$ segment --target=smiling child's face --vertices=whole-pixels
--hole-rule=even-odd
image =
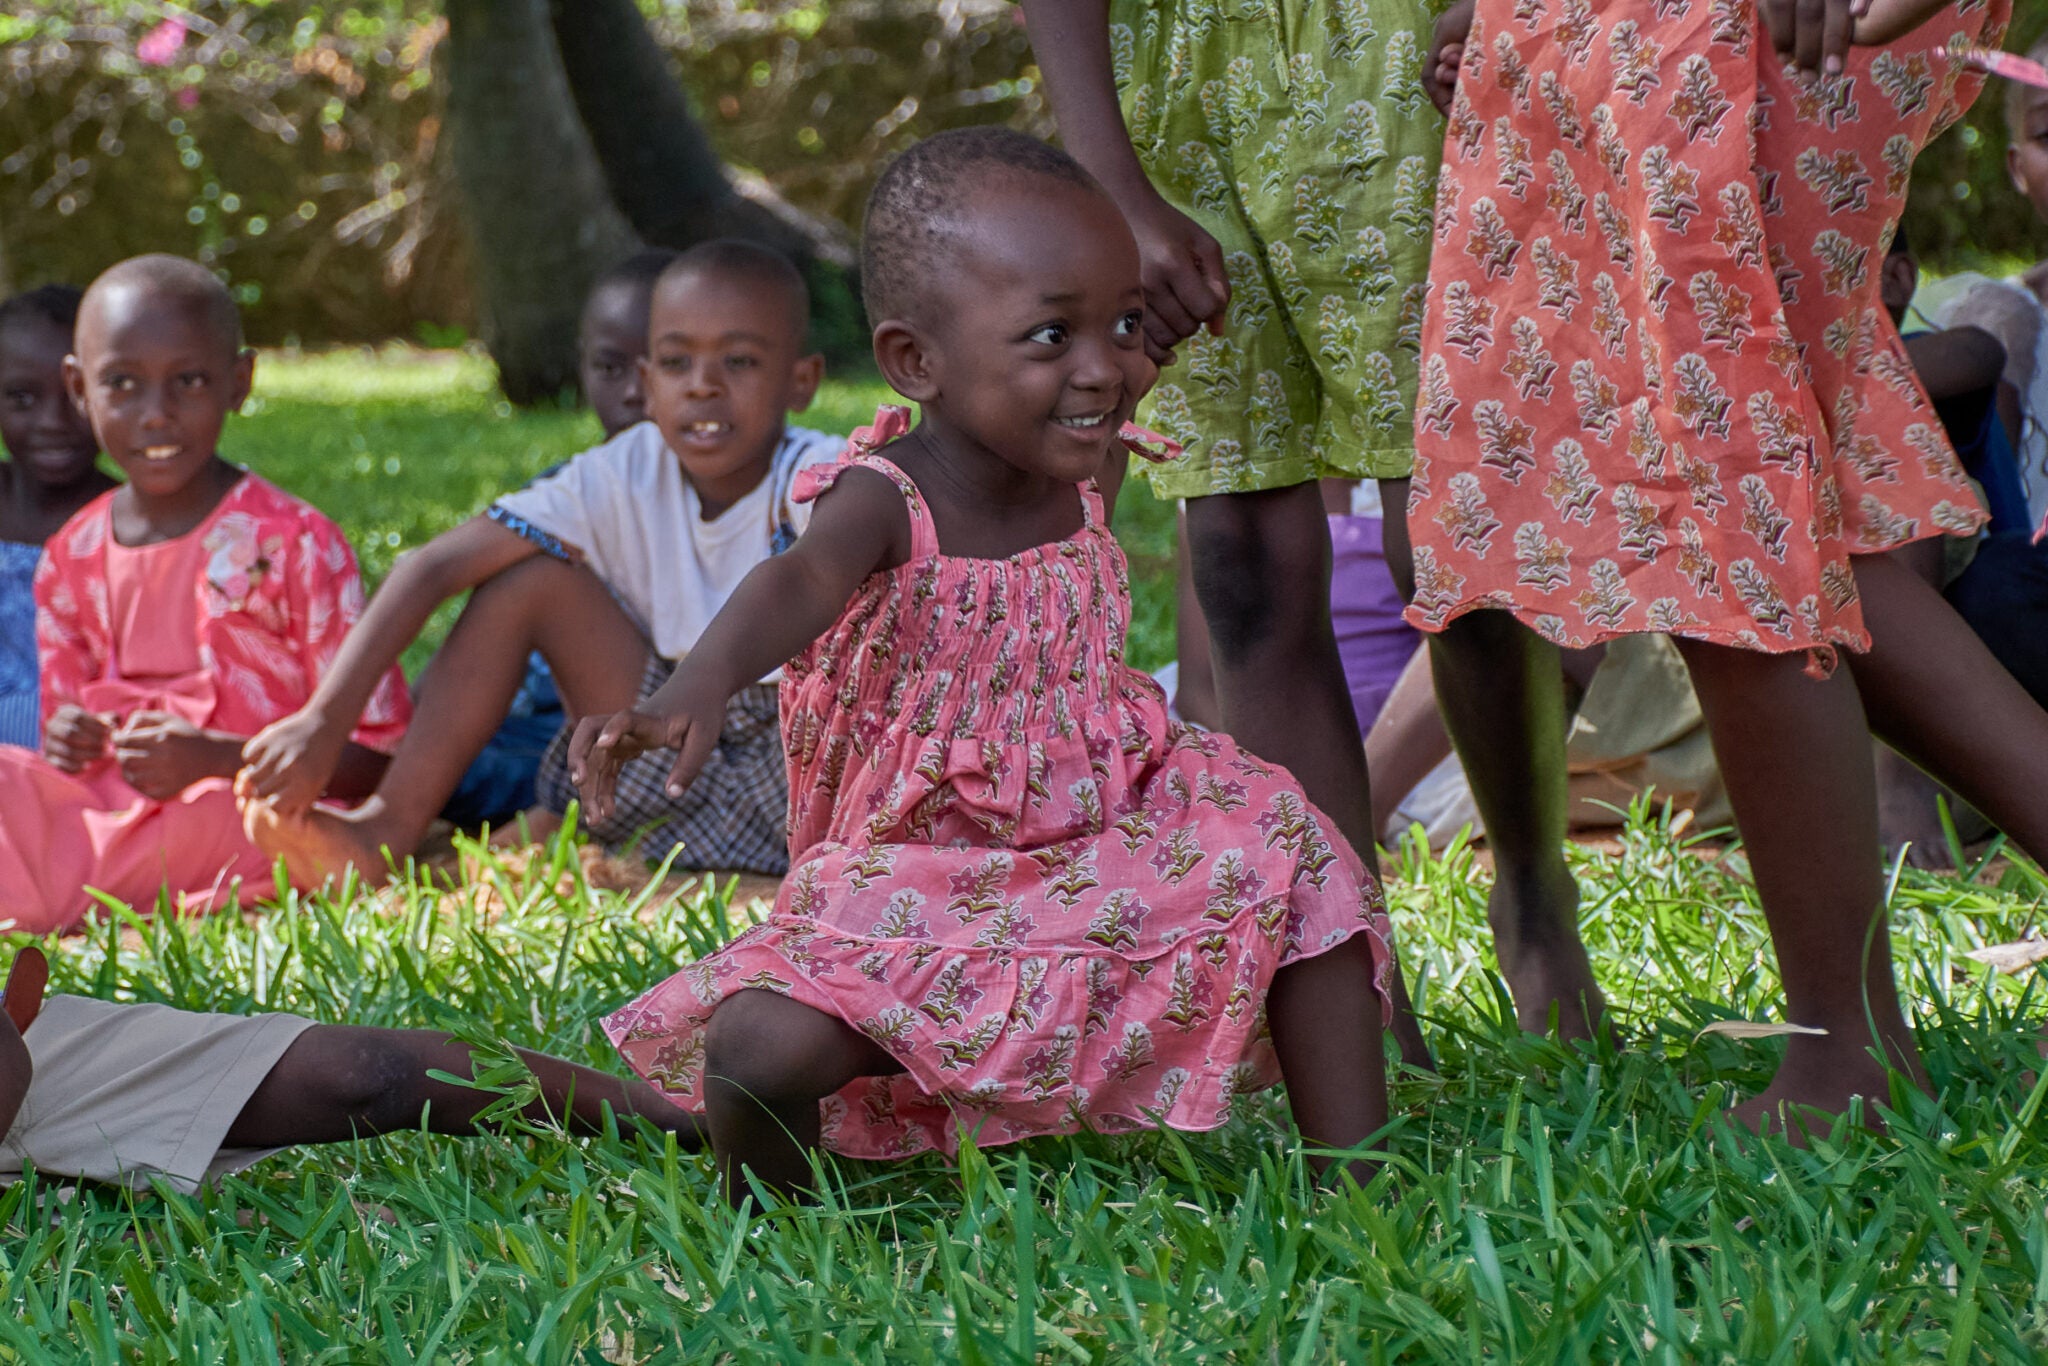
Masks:
[[[90,291],[77,323],[75,355],[66,363],[66,379],[74,397],[85,410],[104,450],[123,471],[136,495],[166,499],[184,490],[213,459],[224,421],[248,396],[253,367],[251,354],[237,351],[234,341],[195,304],[141,282],[122,281]]]
[[[632,280],[614,280],[595,289],[586,304],[579,329],[579,374],[585,397],[602,425],[607,440],[647,417],[640,363],[649,353],[650,289]]]
[[[642,362],[647,416],[655,421],[710,516],[751,491],[765,477],[789,415],[809,406],[822,374],[822,358],[805,352],[802,322],[785,300],[765,296],[761,284],[702,270],[665,275],[656,290],[651,310],[649,356]]]
[[[99,449],[90,426],[65,387],[63,363],[73,344],[69,331],[46,317],[26,314],[0,329],[0,440],[14,464],[42,484],[55,488],[74,484],[92,473]]]
[[[1136,244],[1122,216],[1107,196],[1089,187],[1029,175],[993,177],[975,187],[974,208],[949,263],[955,268],[928,320],[931,401],[943,407],[945,424],[1018,469],[1076,483],[1095,477],[1118,444],[1119,431],[1158,376],[1142,345],[1143,298]]]

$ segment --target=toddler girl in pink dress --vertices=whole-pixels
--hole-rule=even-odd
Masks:
[[[864,279],[882,373],[923,415],[885,408],[840,462],[809,477],[815,518],[793,549],[753,570],[668,685],[632,711],[581,723],[571,769],[601,819],[619,763],[644,749],[678,745],[678,792],[714,746],[727,696],[786,659],[781,721],[790,765],[792,871],[768,920],[661,984],[605,1022],[627,1062],[685,1108],[704,1113],[728,1197],[746,1190],[742,1167],[776,1188],[809,1184],[809,1145],[869,1159],[953,1148],[964,1131],[985,1144],[1082,1129],[1214,1128],[1283,1073],[1302,1136],[1335,1149],[1363,1145],[1386,1120],[1382,1029],[1389,936],[1378,885],[1290,777],[1217,736],[1170,725],[1158,687],[1122,659],[1129,604],[1125,562],[1105,524],[1103,487],[1121,476],[1127,418],[1157,373],[1143,351],[1138,252],[1115,206],[1067,156],[1020,134],[988,128],[945,133],[905,153],[877,184],[864,227]]]

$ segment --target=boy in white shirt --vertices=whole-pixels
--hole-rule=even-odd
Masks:
[[[251,738],[238,787],[251,839],[287,864],[295,885],[312,885],[351,866],[374,881],[413,851],[518,687],[529,651],[539,651],[551,667],[571,718],[629,707],[663,682],[743,576],[802,530],[809,506],[791,504],[787,490],[799,469],[836,459],[844,442],[785,423],[810,404],[822,375],[822,359],[807,346],[808,297],[800,274],[780,255],[749,243],[717,240],[685,252],[661,275],[651,308],[649,357],[642,361],[647,419],[398,561],[306,707]],[[658,859],[680,844],[680,866],[780,873],[786,869],[786,786],[772,675],[735,698],[707,775],[679,799],[665,793],[668,760],[645,755],[614,816],[593,834]],[[313,805],[372,681],[407,647],[439,603],[471,587],[476,591],[418,685],[414,724],[373,797],[348,813]],[[571,797],[560,741],[541,765],[539,797],[559,811]]]

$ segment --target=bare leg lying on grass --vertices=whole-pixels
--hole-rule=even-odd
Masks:
[[[473,1136],[477,1116],[499,1098],[494,1091],[434,1079],[431,1070],[462,1078],[472,1075],[473,1057],[469,1045],[438,1031],[319,1024],[299,1035],[251,1095],[226,1135],[224,1146],[261,1148],[332,1142],[421,1128],[443,1135]],[[699,1147],[703,1138],[700,1123],[642,1080],[626,1080],[548,1055],[522,1049],[516,1051],[538,1081],[541,1095],[521,1112],[531,1121],[560,1123],[573,1133],[602,1134],[608,1113],[622,1121],[640,1119],[682,1136],[686,1148]]]
[[[520,685],[528,655],[536,649],[549,662],[571,718],[631,708],[649,656],[647,642],[593,572],[552,558],[535,554],[480,584],[417,686],[415,717],[372,797],[348,812],[315,807],[296,817],[282,816],[270,802],[242,801],[247,835],[265,854],[284,858],[295,885],[313,886],[352,867],[369,882],[382,882],[392,864],[412,855],[467,767],[492,733]]]

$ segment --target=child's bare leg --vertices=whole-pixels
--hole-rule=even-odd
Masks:
[[[1487,907],[1498,959],[1524,1030],[1548,1032],[1553,1014],[1564,1038],[1590,1038],[1605,1005],[1577,928],[1577,885],[1563,857],[1570,811],[1565,746],[1568,719],[1561,652],[1505,612],[1479,611],[1466,614],[1428,640],[1437,701],[1482,817],[1495,863],[1495,880]],[[1406,524],[1408,480],[1382,482],[1390,560],[1404,596],[1413,597],[1412,568]]]
[[[1806,675],[1804,654],[1768,654],[1681,640],[1775,946],[1786,996],[1788,1022],[1827,1030],[1824,1036],[1790,1036],[1783,1063],[1764,1093],[1734,1110],[1734,1118],[1754,1128],[1766,1115],[1781,1123],[1780,1105],[1809,1106],[1834,1114],[1847,1109],[1852,1098],[1888,1095],[1887,1063],[1922,1079],[1917,1050],[1899,1005],[1882,902],[1873,757],[1868,726],[1855,684],[1845,669],[1822,681]]]
[[[1892,556],[1855,556],[1853,561],[1873,649],[1863,655],[1846,655],[1875,733],[1967,801],[2037,861],[2048,859],[2048,713],[2018,684],[1950,605],[1924,580]]]
[[[1388,1107],[1380,1000],[1372,988],[1373,952],[1369,939],[1361,935],[1317,956],[1280,968],[1266,996],[1267,1017],[1297,1130],[1305,1143],[1321,1148],[1348,1149],[1360,1146],[1387,1123]],[[1360,1183],[1370,1178],[1369,1168],[1359,1161],[1344,1164]],[[1330,1176],[1331,1158],[1309,1158],[1317,1173]]]
[[[714,1010],[705,1038],[705,1116],[724,1195],[735,1205],[749,1194],[747,1172],[771,1189],[787,1193],[807,1189],[811,1178],[810,1154],[820,1142],[819,1102],[858,1078],[899,1073],[903,1067],[876,1043],[837,1018],[774,992],[749,988],[726,998]]]
[[[1290,771],[1313,803],[1330,817],[1370,871],[1377,871],[1377,847],[1363,746],[1332,626],[1329,607],[1331,556],[1327,517],[1319,485],[1310,482],[1282,489],[1190,499],[1187,506],[1188,552],[1197,594],[1210,632],[1215,690],[1225,728],[1245,749]],[[1393,978],[1397,1009],[1393,1032],[1405,1062],[1422,1068],[1434,1065],[1414,1017],[1397,961]]]
[[[1419,643],[1365,737],[1367,771],[1373,775],[1374,827],[1383,834],[1399,810],[1400,802],[1454,751],[1435,696],[1430,651]]]
[[[497,1098],[489,1092],[440,1081],[427,1075],[435,1069],[461,1078],[473,1074],[469,1045],[439,1031],[320,1025],[301,1033],[255,1090],[225,1137],[225,1147],[269,1147],[331,1142],[427,1126],[432,1133],[473,1135],[476,1116]],[[540,1085],[541,1095],[525,1112],[535,1121],[559,1120],[575,1132],[602,1132],[607,1110],[622,1120],[638,1117],[682,1135],[688,1148],[701,1144],[700,1121],[666,1101],[653,1087],[524,1049],[518,1051]]]
[[[399,861],[413,852],[464,772],[499,724],[519,687],[529,654],[538,649],[548,661],[572,716],[633,706],[649,647],[594,573],[545,556],[534,555],[479,586],[419,682],[415,717],[372,797],[349,812],[316,807],[298,820],[281,820],[264,804],[244,808],[250,836],[267,854],[284,857],[295,884],[313,885],[352,866],[369,880],[381,880],[387,869],[386,852]]]

